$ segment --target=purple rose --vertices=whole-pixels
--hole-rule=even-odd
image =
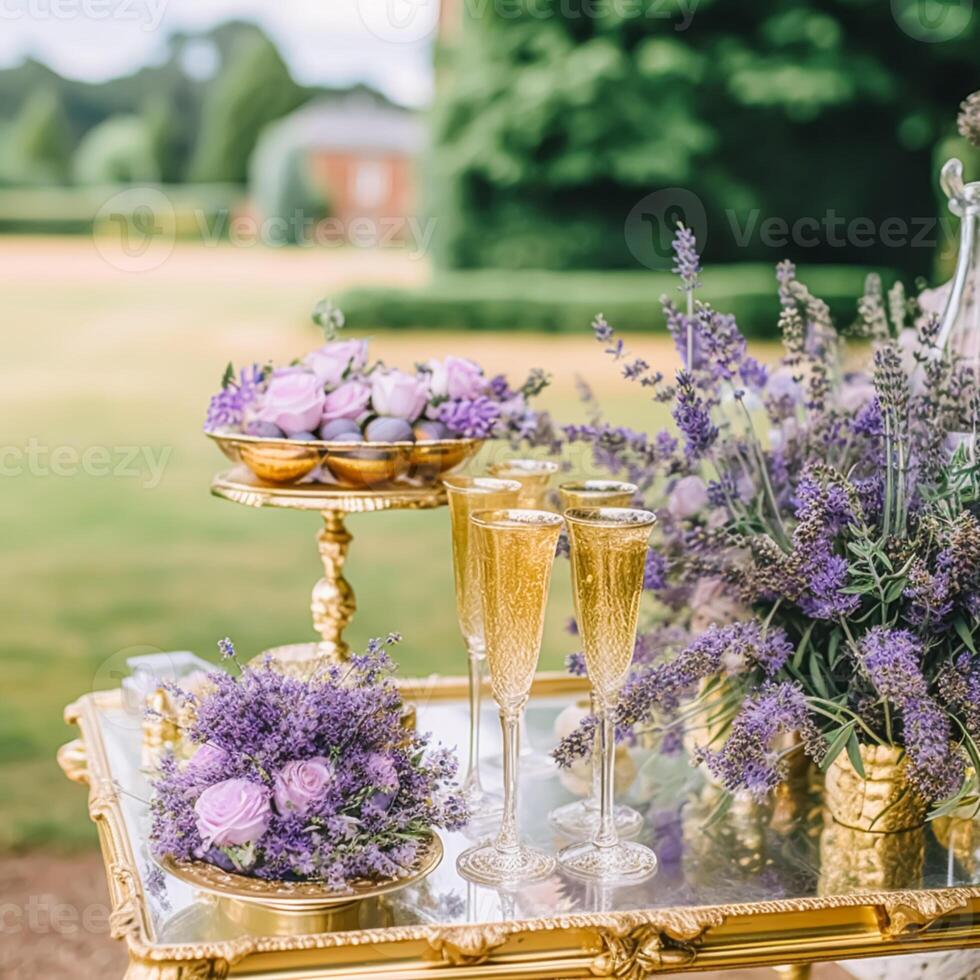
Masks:
[[[206,788],[193,807],[197,816],[197,829],[204,843],[205,849],[215,846],[240,845],[257,842],[266,833],[272,813],[269,798],[269,790],[263,786],[245,779],[237,778],[223,781]]]
[[[441,362],[434,360],[429,361],[427,366],[431,372],[429,383],[431,394],[435,397],[448,397],[452,399],[472,399],[483,393],[488,385],[481,367],[469,359],[450,355]]]
[[[277,810],[284,815],[291,811],[303,815],[315,804],[322,800],[335,778],[334,766],[325,758],[315,757],[308,760],[292,761],[285,764],[275,778],[274,797]]]
[[[288,435],[313,430],[319,425],[325,399],[322,385],[313,374],[297,372],[273,377],[264,395],[258,418],[262,421],[274,423]]]
[[[228,762],[228,753],[220,747],[211,743],[204,743],[197,750],[188,762],[188,767],[197,770],[222,767]]]
[[[369,756],[365,765],[366,774],[372,785],[377,789],[388,792],[397,792],[400,782],[395,762],[390,756],[380,753],[374,753]]]
[[[324,402],[322,413],[322,421],[328,421],[339,419],[347,419],[354,420],[360,417],[366,410],[371,399],[372,389],[365,383],[358,381],[351,381],[341,385],[328,395]]]
[[[333,387],[340,384],[348,370],[358,371],[365,367],[368,354],[368,342],[363,340],[333,341],[312,352],[305,359],[305,363],[323,385]]]
[[[413,422],[420,416],[428,401],[428,392],[427,385],[416,377],[396,370],[385,372],[376,371],[372,376],[371,396],[374,412],[379,415],[400,418]]]
[[[667,508],[672,517],[677,520],[690,519],[702,511],[708,505],[708,496],[705,484],[698,476],[690,475],[678,480],[670,492],[667,502]]]

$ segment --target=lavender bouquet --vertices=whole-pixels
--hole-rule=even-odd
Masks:
[[[701,269],[691,232],[680,227],[674,245],[683,304],[664,298],[665,315],[683,364],[672,384],[630,353],[601,316],[593,325],[597,338],[623,366],[623,375],[669,406],[676,428],[653,436],[604,423],[593,401],[590,424],[565,428],[568,439],[590,444],[596,463],[639,484],[660,517],[659,539],[648,560],[646,584],[656,600],[649,630],[638,639],[637,663],[618,706],[621,737],[643,732],[659,738],[665,750],[678,746],[684,726],[699,725],[703,734],[695,755],[727,789],[765,797],[784,775],[786,734],[797,733],[807,753],[825,768],[843,751],[862,777],[861,746],[880,744],[903,748],[908,785],[940,815],[975,799],[975,773],[980,771],[980,663],[975,642],[980,622],[980,475],[975,455],[979,408],[974,376],[952,355],[937,347],[938,317],[921,315],[899,283],[885,295],[878,277],[871,276],[850,331],[837,331],[826,305],[807,290],[788,261],[777,267],[784,357],[769,368],[751,358],[734,319],[694,299]],[[593,718],[561,742],[555,756],[565,765],[591,751]],[[854,367],[847,343],[871,354],[864,367]]]
[[[263,437],[344,442],[394,442],[456,438],[503,438],[548,441],[549,433],[548,416],[532,411],[528,402],[549,384],[545,373],[534,370],[520,387],[514,388],[503,375],[488,378],[481,367],[471,360],[453,355],[420,363],[409,373],[370,360],[367,340],[336,340],[336,332],[345,323],[341,312],[328,304],[321,304],[313,318],[326,330],[327,343],[287,366],[253,365],[236,373],[229,363],[219,392],[211,397],[205,427],[208,432],[239,433]]]
[[[199,748],[185,764],[166,756],[154,782],[151,840],[154,856],[182,861],[200,860],[228,870],[264,879],[317,881],[334,891],[346,891],[354,881],[403,877],[411,872],[433,827],[457,829],[468,817],[462,798],[448,788],[456,772],[456,758],[446,749],[428,750],[427,737],[403,729],[400,697],[390,678],[393,666],[384,648],[398,638],[392,635],[384,641],[372,641],[367,653],[304,681],[284,676],[267,665],[257,668],[240,666],[230,640],[219,643],[223,653],[238,669],[237,677],[221,671],[209,675],[211,690],[197,698],[176,687],[169,693],[190,708],[196,720],[185,734]]]

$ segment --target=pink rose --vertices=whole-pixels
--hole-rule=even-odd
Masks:
[[[708,495],[704,482],[698,477],[693,475],[684,477],[677,481],[668,496],[667,509],[674,519],[679,520],[692,518],[702,511],[708,504]]]
[[[194,807],[197,818],[197,829],[204,842],[205,848],[247,844],[257,842],[266,832],[271,816],[268,788],[245,779],[237,778],[223,781],[207,788],[198,799]]]
[[[321,420],[325,399],[322,385],[313,374],[302,372],[273,376],[263,398],[262,406],[258,416],[261,421],[272,422],[287,434],[314,431]]]
[[[328,421],[339,419],[347,419],[356,420],[365,412],[371,399],[372,391],[368,385],[359,381],[350,381],[339,386],[325,398],[322,414],[322,421]]]
[[[317,757],[304,761],[292,761],[285,764],[275,778],[274,799],[277,810],[284,815],[292,810],[301,815],[306,813],[312,805],[321,801],[335,778],[334,766],[325,758]]]
[[[448,397],[452,399],[472,399],[485,392],[487,381],[480,366],[469,359],[450,355],[441,362],[434,360],[429,361],[427,365],[431,372],[429,384],[433,397]]]
[[[376,371],[372,375],[371,399],[375,413],[381,416],[401,418],[411,422],[417,419],[428,402],[428,390],[426,384],[416,377],[396,370],[385,372]]]
[[[323,385],[333,387],[341,383],[348,369],[356,371],[363,369],[367,361],[368,346],[367,341],[359,340],[329,342],[319,349],[310,353],[305,359],[305,363]]]

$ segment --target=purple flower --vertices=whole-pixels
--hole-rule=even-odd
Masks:
[[[666,578],[667,565],[665,557],[651,548],[647,554],[645,561],[643,587],[648,590],[657,591],[664,589],[667,585]]]
[[[194,810],[197,815],[197,828],[206,849],[231,845],[243,845],[260,841],[268,828],[271,816],[268,789],[260,784],[243,779],[228,779],[210,786],[204,790],[194,805]]]
[[[469,818],[463,799],[450,788],[456,773],[455,755],[444,749],[429,750],[427,737],[403,729],[401,698],[390,676],[394,667],[385,649],[396,635],[371,643],[367,655],[353,655],[346,664],[327,667],[308,681],[285,676],[267,666],[242,668],[236,677],[219,671],[208,676],[208,688],[193,703],[195,719],[186,734],[210,756],[206,765],[179,766],[172,756],[163,759],[154,782],[151,840],[153,854],[182,860],[201,859],[264,879],[314,879],[340,891],[353,879],[403,873],[404,864],[430,827],[457,829]]]
[[[426,382],[416,377],[397,370],[373,372],[371,376],[371,401],[374,412],[379,415],[404,419],[412,423],[421,415],[427,404],[429,395]]]
[[[486,439],[493,435],[500,417],[500,407],[486,396],[480,396],[474,399],[465,399],[445,402],[438,408],[438,420],[444,423],[453,434],[466,438]]]
[[[430,373],[428,381],[431,395],[437,398],[447,397],[456,400],[477,398],[487,389],[488,383],[481,367],[469,359],[450,355],[442,361],[430,360],[425,366]]]
[[[187,764],[188,768],[201,771],[205,770],[220,769],[228,764],[228,753],[219,746],[206,743],[198,748]]]
[[[693,290],[699,286],[698,276],[701,268],[695,237],[692,231],[679,223],[672,244],[674,255],[673,272],[681,278],[682,282],[681,288],[686,291]]]
[[[964,764],[962,757],[952,744],[952,732],[949,717],[928,693],[928,685],[923,674],[923,652],[921,642],[908,630],[875,627],[862,637],[861,650],[868,675],[880,696],[898,705],[902,714],[902,740],[908,757],[907,774],[910,785],[927,801],[943,800],[953,795],[963,782]]]
[[[313,374],[298,372],[278,375],[272,378],[262,398],[258,416],[261,421],[271,422],[288,434],[314,431],[320,423],[325,399],[323,386]]]
[[[756,390],[761,391],[766,388],[768,381],[769,375],[766,367],[751,356],[746,356],[742,361],[739,369],[739,373],[742,380],[747,386]]]
[[[250,368],[242,369],[236,380],[230,373],[221,390],[211,398],[204,429],[211,431],[224,427],[240,427],[243,423],[246,410],[256,401],[260,393],[260,386],[264,378],[264,370],[254,363]]]
[[[921,698],[927,695],[927,685],[922,673],[922,646],[912,633],[906,630],[874,627],[865,634],[861,641],[860,647],[865,667],[874,686],[880,695],[900,705],[912,698]]]
[[[311,807],[321,801],[335,781],[335,770],[331,762],[323,757],[315,757],[307,760],[295,760],[286,763],[276,775],[273,794],[277,810],[284,815],[291,811],[304,816]]]
[[[633,672],[624,686],[616,708],[618,737],[626,737],[633,727],[649,718],[655,710],[671,712],[678,708],[682,698],[693,693],[699,681],[722,671],[739,672],[758,666],[766,677],[778,673],[794,649],[782,629],[774,628],[764,631],[759,623],[749,622],[710,627],[672,660],[641,667]],[[596,720],[589,715],[576,730],[562,740],[552,754],[560,766],[566,767],[589,754]]]
[[[785,733],[799,733],[806,752],[819,762],[824,750],[824,743],[810,715],[806,698],[798,685],[785,682],[780,684],[766,683],[755,693],[747,697],[732,723],[729,736],[719,751],[701,747],[696,754],[697,760],[705,762],[712,773],[730,791],[746,790],[758,800],[763,800],[785,775],[785,765],[776,746],[776,737]]]
[[[847,560],[838,555],[831,553],[826,543],[821,541],[817,543],[807,560],[806,593],[801,596],[798,603],[805,614],[815,619],[830,620],[852,615],[860,607],[860,596],[842,591],[847,587],[849,568]]]
[[[692,461],[697,460],[704,456],[718,438],[718,430],[713,424],[705,403],[695,392],[691,376],[686,372],[678,372],[677,377],[678,393],[676,405],[672,413],[674,419],[686,440],[685,451],[687,458]]]

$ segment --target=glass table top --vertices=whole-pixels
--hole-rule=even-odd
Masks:
[[[980,882],[980,822],[944,821],[902,834],[866,834],[825,823],[814,776],[805,777],[763,806],[737,798],[727,810],[718,807],[721,795],[683,755],[663,756],[635,746],[622,753],[616,777],[629,788],[618,795],[646,816],[639,840],[653,847],[659,858],[659,872],[644,883],[613,887],[588,884],[561,874],[509,891],[470,884],[456,873],[456,856],[474,841],[464,833],[440,833],[446,853],[440,865],[426,880],[380,899],[365,901],[336,916],[331,931],[431,924],[454,925],[542,918],[559,915],[687,906],[728,905],[806,897],[914,888],[941,888]],[[118,787],[125,825],[142,880],[153,943],[170,944],[228,940],[261,933],[158,867],[148,851],[150,783],[141,767],[139,717],[119,707],[99,707],[98,722],[112,776]],[[570,841],[550,826],[548,812],[575,798],[568,775],[554,769],[542,775],[523,775],[520,784],[520,827],[526,840],[553,853]],[[455,746],[467,731],[467,706],[464,700],[434,700],[417,706],[418,730],[432,733],[432,744]],[[533,698],[526,713],[530,741],[534,748],[545,753],[555,742],[555,720],[573,696]],[[483,717],[483,775],[487,789],[500,789],[501,772],[491,761],[500,754],[500,732],[494,707],[487,704]]]

